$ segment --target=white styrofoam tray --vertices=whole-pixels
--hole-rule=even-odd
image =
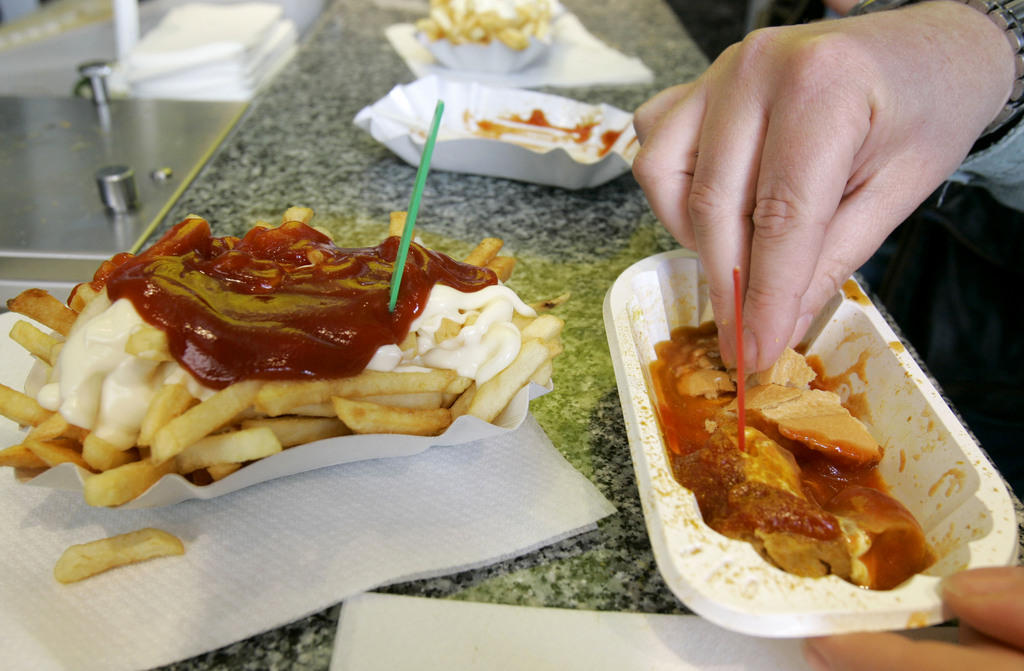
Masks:
[[[431,169],[489,176],[572,189],[588,188],[600,185],[629,171],[639,147],[632,124],[632,114],[608,105],[590,105],[569,98],[522,89],[494,87],[427,76],[410,84],[396,86],[382,99],[362,109],[354,119],[354,123],[410,165],[418,166],[438,100],[444,100],[445,108],[430,164]],[[541,110],[552,124],[570,129],[581,123],[597,122],[587,142],[577,142],[571,134],[551,134],[544,144],[520,134],[489,138],[474,128],[480,120],[499,122],[513,115],[528,119],[534,110]],[[606,152],[600,138],[608,131],[620,133]]]
[[[915,514],[939,558],[931,568],[888,592],[859,588],[837,577],[805,578],[786,573],[764,561],[750,544],[722,536],[703,523],[695,497],[673,478],[658,421],[649,374],[655,344],[668,339],[673,327],[695,324],[709,298],[698,260],[690,251],[678,250],[646,258],[621,273],[607,294],[604,306],[605,323],[647,528],[659,569],[672,591],[694,612],[725,628],[756,636],[793,637],[870,630],[912,629],[943,621],[939,584],[942,577],[967,568],[1013,564],[1017,550],[1017,525],[1012,502],[1000,476],[883,317],[852,279],[818,316],[809,332],[807,354],[819,356],[829,377],[847,375],[848,387],[839,393],[861,395],[867,410],[859,415],[885,451],[879,468],[893,495]]]

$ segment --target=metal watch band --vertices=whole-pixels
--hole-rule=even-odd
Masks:
[[[983,136],[989,134],[1016,120],[1024,109],[1024,0],[958,0],[984,14],[1003,30],[1007,40],[1014,52],[1015,78],[1008,100],[997,116],[983,132]],[[918,0],[862,0],[850,10],[848,16],[855,16],[899,7],[916,2]]]

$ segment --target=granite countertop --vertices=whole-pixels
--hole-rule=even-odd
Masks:
[[[603,325],[602,300],[614,277],[636,260],[677,246],[652,214],[635,180],[628,174],[597,188],[574,191],[489,178],[431,171],[417,224],[427,245],[458,256],[486,235],[500,237],[519,263],[510,285],[530,300],[572,292],[571,300],[557,312],[565,319],[564,352],[555,365],[555,391],[532,404],[531,409],[556,446],[618,509],[596,529],[518,558],[476,570],[385,588],[392,593],[536,606],[667,613],[687,612],[661,580],[647,539]],[[392,210],[406,209],[415,171],[351,124],[358,110],[384,96],[395,85],[415,79],[383,36],[386,26],[418,18],[410,3],[338,0],[328,7],[294,58],[258,97],[154,235],[193,212],[208,218],[217,235],[242,233],[258,220],[276,221],[289,205],[304,205],[316,210],[314,222],[331,230],[342,245],[378,242]],[[663,0],[562,0],[593,34],[627,55],[639,57],[655,74],[653,85],[552,89],[547,92],[631,110],[661,88],[698,76],[708,62]],[[257,668],[327,669],[339,610],[337,606],[291,624],[166,668],[176,669]]]

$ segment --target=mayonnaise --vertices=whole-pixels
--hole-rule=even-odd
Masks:
[[[529,317],[537,316],[535,311],[524,303],[512,290],[502,285],[493,285],[472,293],[463,293],[443,285],[436,285],[422,314],[412,323],[410,330],[417,334],[417,351],[414,361],[431,368],[454,369],[462,376],[474,379],[480,386],[506,367],[514,360],[521,346],[521,334],[512,321],[515,313]],[[465,325],[456,336],[440,342],[436,342],[436,334],[444,319]]]
[[[36,398],[43,407],[58,412],[70,423],[92,431],[99,437],[125,450],[135,444],[143,420],[154,395],[164,384],[184,383],[195,398],[204,399],[215,391],[203,385],[176,362],[154,361],[126,353],[125,346],[132,333],[146,324],[126,297],[110,303],[105,294],[95,298],[79,316],[62,349],[46,383],[37,391]],[[537,314],[509,288],[497,284],[469,294],[441,285],[435,285],[421,315],[409,327],[418,336],[416,352],[403,352],[396,344],[379,347],[366,369],[384,371],[419,371],[431,368],[453,369],[481,385],[513,362],[521,346],[521,335],[513,320],[515,314],[533,318]],[[437,343],[436,335],[444,319],[464,325],[457,335]]]
[[[183,376],[191,381],[190,391],[199,398],[214,392],[197,382],[175,362],[162,362],[141,358],[124,351],[128,338],[144,323],[129,299],[121,299],[111,304],[104,295],[95,298],[77,320],[61,350],[48,382],[39,389],[36,399],[44,408],[59,412],[71,424],[93,431],[99,438],[125,449],[135,444],[140,427],[154,394],[173,376]]]
[[[867,586],[871,584],[872,575],[870,570],[861,558],[869,551],[872,545],[871,536],[854,521],[844,517],[839,517],[840,524],[843,534],[843,538],[851,558],[851,568],[849,580],[854,584],[862,586]]]

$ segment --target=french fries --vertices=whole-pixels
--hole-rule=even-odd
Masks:
[[[48,419],[51,413],[40,406],[36,400],[23,393],[0,384],[0,407],[3,415],[22,425],[36,426]]]
[[[328,438],[351,434],[351,432],[345,424],[335,417],[318,417],[292,416],[288,417],[266,418],[244,420],[241,425],[243,429],[266,428],[273,433],[282,447],[290,447]]]
[[[145,528],[139,530],[105,538],[82,544],[73,545],[66,549],[54,567],[54,577],[58,581],[65,584],[79,581],[117,567],[140,562],[159,557],[178,555],[184,554],[184,546],[180,539],[165,531],[153,528]]]
[[[377,371],[365,371],[355,376],[343,378],[294,382],[269,382],[262,385],[255,399],[256,408],[268,416],[279,416],[299,406],[329,402],[335,397],[361,397],[400,394],[424,393],[432,391],[442,391],[459,376],[453,370],[434,370],[427,372],[393,373]]]
[[[515,16],[507,16],[493,9],[477,10],[474,0],[466,0],[462,3],[452,0],[431,0],[428,17],[416,21],[416,28],[432,41],[446,39],[454,45],[473,43],[485,44],[498,40],[513,50],[522,51],[529,46],[530,37],[546,38],[550,32],[551,4],[548,0],[518,0],[513,3]]]
[[[74,442],[68,439],[60,438],[45,440],[26,439],[23,445],[50,467],[56,466],[63,463],[72,463],[83,468],[90,468]]]
[[[256,380],[248,380],[233,384],[218,392],[169,421],[156,431],[151,448],[150,461],[160,464],[177,455],[190,446],[231,422],[236,416],[251,405],[255,399],[261,383]]]
[[[35,356],[46,363],[52,365],[53,361],[53,351],[59,340],[43,332],[28,322],[23,320],[15,323],[10,332],[10,338]]]
[[[169,353],[166,333],[154,327],[148,325],[131,334],[125,346],[125,351],[141,358],[157,361],[170,361],[174,359]]]
[[[485,266],[497,257],[498,253],[503,246],[503,241],[497,238],[489,237],[483,239],[471,252],[463,261],[472,265]]]
[[[346,399],[341,397],[333,397],[333,403],[338,417],[356,433],[402,433],[412,435],[435,435],[442,432],[451,423],[451,414],[447,408],[438,408],[420,409],[380,405],[376,403]]]
[[[40,458],[23,443],[0,449],[0,466],[6,466],[18,469],[43,469],[48,468],[49,464]]]
[[[517,357],[508,367],[476,389],[473,398],[470,402],[466,412],[489,422],[493,420],[523,386],[528,383],[533,373],[553,355],[541,340],[529,340],[524,343]]]
[[[414,370],[365,370],[349,377],[295,380],[242,380],[217,391],[205,390],[172,374],[150,392],[136,422],[137,433],[93,431],[70,423],[61,413],[45,409],[33,397],[0,384],[0,413],[28,429],[21,444],[0,449],[0,465],[20,469],[44,469],[71,462],[84,473],[83,498],[90,506],[117,507],[135,499],[165,475],[177,474],[200,486],[221,480],[249,464],[295,446],[353,433],[376,434],[439,435],[458,417],[469,414],[491,423],[529,381],[548,384],[560,346],[563,321],[549,312],[530,317],[531,311],[523,307],[506,326],[521,335],[518,350],[510,353],[511,364],[482,383],[452,368],[417,365]],[[10,309],[32,318],[54,331],[48,334],[26,322],[19,322],[10,335],[52,373],[65,341],[81,311],[94,302],[97,309],[109,303],[105,292],[85,283],[74,292],[68,308],[40,290],[27,291],[8,303]],[[124,339],[124,355],[149,369],[178,365],[169,351],[167,333],[149,324],[136,327]],[[511,274],[515,259],[499,255],[504,242],[497,238],[484,238],[464,262],[492,269],[502,282]],[[452,318],[445,317],[428,336],[439,347],[470,332],[481,314],[473,308]],[[290,207],[281,219],[308,223],[314,214],[308,208]],[[61,574],[66,577],[83,573],[80,558],[62,559]],[[407,213],[397,211],[390,216],[388,235],[401,235]],[[418,351],[417,332],[412,330],[397,348],[410,357]],[[545,310],[559,304],[563,299],[545,304]]]
[[[83,484],[83,498],[87,504],[98,507],[114,507],[132,500],[143,493],[165,475],[173,472],[174,462],[170,461],[158,466],[148,460],[137,460],[88,477]]]
[[[52,329],[63,336],[67,336],[77,316],[73,310],[63,305],[60,301],[41,289],[30,289],[7,301],[7,306],[10,311],[19,313],[34,319]]]
[[[197,402],[191,395],[184,384],[167,384],[159,390],[151,401],[149,407],[141,425],[137,445],[149,448],[157,431],[173,419],[184,412]]]
[[[82,448],[81,453],[82,457],[89,467],[97,471],[106,471],[133,461],[136,457],[129,451],[124,451],[93,433],[88,433],[81,442]]]
[[[192,444],[185,450],[176,456],[176,469],[179,473],[188,474],[203,468],[224,464],[238,464],[263,458],[281,451],[283,447],[272,430],[266,427],[254,427],[237,430],[206,437]]]

